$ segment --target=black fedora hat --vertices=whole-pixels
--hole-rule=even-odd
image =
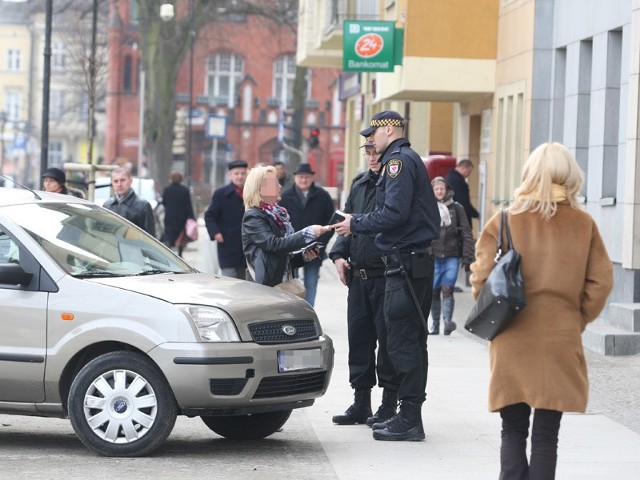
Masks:
[[[316,173],[311,169],[311,165],[307,163],[301,163],[296,169],[293,175],[298,174],[310,174],[312,175]]]

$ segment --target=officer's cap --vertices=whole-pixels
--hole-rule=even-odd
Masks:
[[[370,126],[360,131],[360,135],[364,136],[365,138],[371,136],[378,127],[390,125],[398,127],[404,127],[405,124],[404,119],[398,112],[389,110],[385,110],[377,113],[373,116],[370,122]]]

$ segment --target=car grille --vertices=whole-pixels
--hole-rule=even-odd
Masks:
[[[226,379],[210,379],[210,390],[212,394],[217,395],[238,395],[243,389],[247,382],[247,378],[230,378]]]
[[[254,342],[261,344],[290,343],[308,341],[317,339],[319,335],[316,322],[312,320],[289,320],[285,321],[263,322],[249,325],[249,330]],[[294,327],[296,332],[292,335],[288,335],[284,333],[284,327]]]
[[[269,398],[294,395],[313,392],[322,390],[325,384],[327,373],[326,371],[295,375],[285,375],[274,377],[267,377],[262,379],[255,393],[253,398]]]

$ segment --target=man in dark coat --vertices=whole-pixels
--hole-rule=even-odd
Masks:
[[[215,190],[212,196],[211,202],[204,216],[205,223],[210,239],[217,242],[218,262],[223,275],[242,279],[246,279],[246,262],[243,250],[241,230],[244,211],[244,204],[242,195],[248,169],[247,161],[236,160],[229,163],[228,168],[228,176],[230,183]]]
[[[311,225],[327,225],[335,209],[333,201],[327,191],[320,187],[315,185],[313,178],[314,173],[309,163],[301,163],[294,173],[294,186],[283,192],[279,204],[288,210],[292,225],[295,231]],[[319,257],[305,264],[304,269],[304,282],[307,293],[305,299],[310,305],[314,306],[320,269],[323,259],[328,257],[324,251]],[[329,232],[319,237],[318,241],[326,246],[334,232]]]
[[[132,187],[132,183],[133,179],[130,170],[124,167],[119,167],[111,172],[111,181],[115,196],[105,201],[103,206],[128,220],[149,233],[150,235],[155,236],[155,220],[152,208],[148,201],[138,196]]]
[[[170,174],[170,184],[163,190],[162,201],[165,209],[164,224],[164,233],[163,240],[166,245],[170,247],[177,246],[180,257],[188,240],[186,236],[185,229],[186,220],[190,218],[195,219],[189,188],[182,183],[183,177],[181,173],[173,170]]]
[[[457,164],[455,168],[450,171],[445,178],[446,181],[453,190],[454,194],[453,200],[461,204],[464,208],[470,226],[473,231],[472,220],[474,218],[479,218],[479,213],[471,203],[468,184],[466,180],[472,172],[474,167],[473,163],[468,159],[462,159]]]

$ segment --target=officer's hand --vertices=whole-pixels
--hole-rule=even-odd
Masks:
[[[224,243],[224,238],[222,234],[221,233],[218,233],[214,236],[214,240],[218,242],[219,243]]]
[[[348,271],[351,267],[345,259],[341,258],[338,258],[333,262],[336,267],[340,280],[344,285],[348,285],[347,277]]]
[[[352,216],[348,214],[345,214],[345,220],[339,223],[332,225],[333,229],[340,235],[347,236],[351,235],[351,220]]]

